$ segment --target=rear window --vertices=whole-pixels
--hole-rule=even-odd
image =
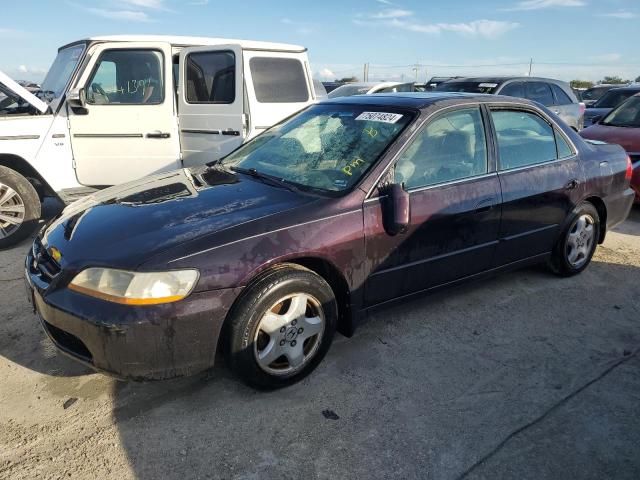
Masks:
[[[261,57],[255,57],[250,59],[249,63],[257,100],[261,103],[288,103],[305,102],[309,100],[309,93],[302,63],[296,59]]]
[[[448,82],[442,83],[435,88],[434,91],[451,92],[460,92],[486,94],[493,94],[497,91],[498,84],[493,82],[460,82],[456,81],[454,82]]]
[[[630,90],[610,90],[604,95],[594,104],[594,108],[615,108],[623,103],[627,99],[633,95],[640,92],[640,90],[636,91]]]

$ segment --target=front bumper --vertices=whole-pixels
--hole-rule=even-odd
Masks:
[[[223,322],[230,307],[241,289],[228,289],[195,293],[183,300],[169,304],[145,306],[129,306],[112,303],[80,294],[65,288],[58,288],[50,292],[40,276],[31,267],[34,258],[29,253],[25,264],[28,295],[47,335],[60,350],[89,367],[122,379],[144,380],[153,379],[164,379],[194,374],[212,367]]]

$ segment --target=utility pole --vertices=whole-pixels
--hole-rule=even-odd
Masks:
[[[368,81],[369,68],[369,64],[368,62],[364,64],[363,81],[366,82]]]
[[[418,76],[420,71],[421,64],[419,63],[417,63],[413,65],[412,71],[414,71],[415,75],[415,81],[417,84],[418,80]]]
[[[531,77],[532,73],[533,58],[530,59],[529,70],[529,77]]]

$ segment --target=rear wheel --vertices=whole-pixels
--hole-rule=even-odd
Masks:
[[[561,276],[571,276],[582,272],[589,264],[595,251],[598,241],[600,229],[599,217],[596,209],[591,203],[585,202],[576,207],[572,212],[570,221],[560,237],[554,249],[549,265],[553,272]]]
[[[261,388],[278,388],[297,382],[316,368],[330,347],[337,323],[337,307],[333,292],[328,284],[319,276],[313,272],[297,265],[285,265],[266,274],[246,289],[228,320],[227,356],[232,369],[248,384]]]
[[[41,204],[37,192],[28,180],[15,171],[0,165],[0,249],[8,248],[22,241],[34,232],[38,224],[41,214]]]

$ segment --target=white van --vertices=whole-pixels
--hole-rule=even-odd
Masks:
[[[295,45],[211,38],[149,36],[109,36],[86,39],[61,47],[39,91],[34,95],[0,72],[0,249],[15,244],[33,231],[40,217],[42,198],[55,195],[67,203],[99,189],[154,173],[202,164],[221,158],[247,140],[316,100],[306,49]]]

